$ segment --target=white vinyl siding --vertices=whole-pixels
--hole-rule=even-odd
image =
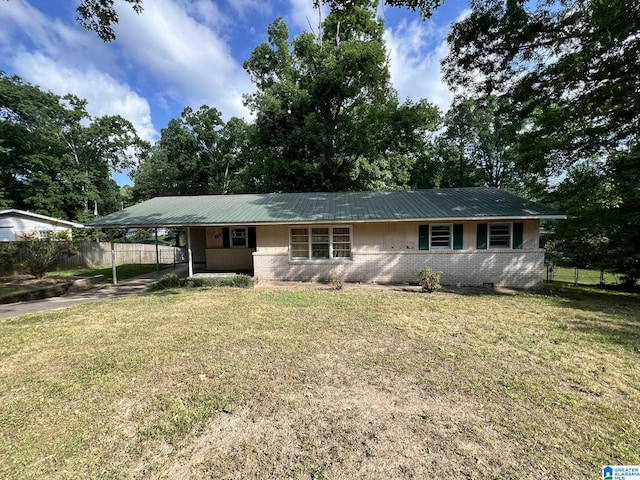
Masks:
[[[11,242],[15,241],[15,231],[14,227],[0,227],[0,242]]]

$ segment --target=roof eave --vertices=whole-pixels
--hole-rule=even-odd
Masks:
[[[26,211],[25,210],[15,209],[5,209],[0,211],[0,214],[14,214],[46,221],[47,222],[59,226],[65,226],[73,228],[84,228],[85,226],[81,224],[69,221],[48,216]]]
[[[298,225],[321,224],[338,224],[371,223],[412,222],[444,222],[477,221],[481,222],[486,221],[542,220],[558,220],[567,219],[567,215],[555,214],[553,215],[500,216],[464,217],[428,217],[406,218],[382,219],[341,219],[299,220],[230,222],[198,223],[163,223],[143,224],[139,223],[123,224],[87,224],[86,227],[101,228],[174,228],[197,227],[261,225]]]

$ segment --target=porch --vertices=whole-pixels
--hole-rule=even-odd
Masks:
[[[253,254],[256,250],[256,229],[252,226],[207,226],[203,227],[186,227],[188,259],[188,277],[204,274],[210,275],[227,274],[232,275],[237,274],[254,275]]]

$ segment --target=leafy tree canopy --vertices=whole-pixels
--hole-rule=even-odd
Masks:
[[[640,129],[640,3],[634,0],[603,1],[599,0],[546,1],[535,4],[521,0],[474,0],[472,4],[472,13],[464,20],[454,25],[449,36],[450,53],[443,65],[446,78],[452,87],[462,88],[481,96],[493,95],[510,98],[509,110],[514,114],[514,121],[527,121],[521,133],[522,162],[540,171],[546,168],[552,173],[560,173],[574,162],[595,155],[604,155],[633,141]]]
[[[220,112],[215,108],[204,105],[195,111],[189,107],[184,109],[180,118],[171,120],[166,128],[162,129],[160,141],[155,145],[134,174],[135,185],[132,196],[138,200],[163,195],[227,194],[241,190],[237,174],[245,164],[243,155],[249,128],[244,120],[233,117],[226,123],[222,120]]]
[[[438,116],[437,109],[424,101],[399,103],[396,92],[392,89],[383,39],[383,23],[375,14],[376,1],[351,1],[349,9],[332,11],[323,23],[321,33],[318,37],[306,32],[290,42],[287,24],[279,18],[268,27],[269,41],[258,46],[243,65],[258,88],[256,93],[245,97],[246,103],[257,116],[251,137],[251,145],[259,154],[244,171],[248,188],[257,191],[320,191],[395,188],[408,186],[415,156],[425,152],[427,133],[434,130]]]
[[[61,218],[84,221],[91,217],[96,209],[102,214],[114,211],[120,203],[117,185],[110,177],[111,172],[131,168],[148,146],[137,135],[134,127],[130,122],[119,116],[91,117],[86,110],[86,101],[71,95],[61,97],[21,81],[19,77],[0,74],[0,202],[11,206]]]

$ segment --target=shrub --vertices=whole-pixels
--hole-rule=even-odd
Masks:
[[[423,291],[430,293],[441,287],[440,281],[442,276],[442,271],[434,271],[431,266],[426,266],[418,272],[418,280],[421,287]]]
[[[238,274],[233,277],[228,279],[210,278],[205,278],[199,277],[195,278],[181,279],[174,273],[170,273],[164,275],[152,288],[152,290],[160,290],[170,288],[176,288],[180,287],[191,288],[216,287],[249,287],[251,284],[250,276]]]
[[[240,274],[235,274],[232,280],[233,284],[233,286],[243,288],[249,288],[251,285],[251,280],[249,276],[248,275]]]
[[[176,273],[168,273],[163,275],[154,287],[154,289],[158,290],[172,288],[177,288],[181,286],[181,282],[180,279]]]
[[[68,232],[63,231],[59,232],[51,232],[46,239],[39,238],[38,234],[26,234],[22,245],[25,249],[24,267],[26,272],[38,278],[42,278],[49,272],[55,269],[62,257],[76,254],[77,250]]]
[[[345,277],[343,273],[336,269],[335,269],[331,271],[329,279],[329,283],[331,284],[332,288],[336,290],[340,290],[343,288],[345,281],[344,279]]]
[[[10,243],[0,243],[0,273],[12,274],[14,270],[17,265],[17,260],[18,248],[14,244]]]

